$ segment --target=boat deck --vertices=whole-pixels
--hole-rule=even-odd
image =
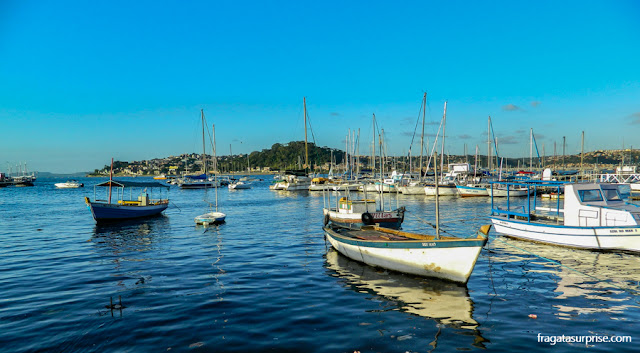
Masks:
[[[364,229],[366,230],[355,230],[348,232],[343,235],[362,240],[375,241],[375,240],[386,241],[390,240],[397,241],[403,241],[416,240],[407,237],[384,233],[374,230],[370,230]]]
[[[377,226],[365,226],[360,229],[349,229],[339,227],[331,229],[336,233],[344,237],[368,241],[414,241],[435,240],[435,235],[426,235],[406,232],[398,230],[379,227]],[[451,237],[440,237],[442,239]]]
[[[551,225],[556,225],[564,223],[564,218],[560,216],[548,215],[535,213],[531,213],[530,216],[531,223],[537,223]],[[523,216],[505,215],[500,215],[498,217],[509,219],[514,219],[527,222],[527,218]]]

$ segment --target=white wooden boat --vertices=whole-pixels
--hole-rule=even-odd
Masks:
[[[437,188],[438,192],[436,194],[436,189],[435,184],[427,184],[424,188],[424,193],[428,196],[437,196],[435,195],[444,196],[456,196],[458,193],[456,185],[452,183],[439,183]]]
[[[208,212],[210,213],[203,214],[196,217],[195,218],[195,223],[198,224],[206,226],[208,225],[219,224],[225,222],[226,214],[225,214],[221,212]]]
[[[84,187],[84,184],[79,182],[75,180],[70,180],[63,183],[55,183],[56,188],[77,188]]]
[[[397,191],[405,195],[425,195],[425,188],[426,184],[424,182],[414,181],[416,182],[411,182],[404,186],[399,186]]]
[[[505,184],[495,183],[491,183],[491,186],[487,187],[486,190],[489,196],[496,197],[524,197],[530,194],[534,190],[531,190],[526,187],[510,184]]]
[[[412,233],[375,226],[366,226],[357,230],[328,225],[323,228],[327,239],[336,250],[351,259],[375,266],[395,271],[427,277],[435,277],[461,283],[467,283],[482,248],[486,243],[490,225],[482,227],[475,237],[465,239],[454,237],[449,237]]]
[[[487,190],[487,184],[468,184],[466,185],[456,185],[457,189],[458,195],[462,197],[476,197],[489,196],[489,192]]]
[[[367,180],[369,181],[365,181],[358,187],[358,191],[370,193],[376,193],[377,191],[375,183],[375,181],[371,180]]]
[[[311,184],[312,178],[308,177],[305,171],[301,170],[287,170],[284,175],[283,179],[271,185],[269,189],[273,190],[300,191],[308,191]]]
[[[358,191],[360,187],[362,184],[361,183],[347,182],[339,182],[335,183],[331,183],[329,187],[330,190],[339,191]]]
[[[397,189],[397,184],[393,183],[394,182],[390,179],[386,179],[382,181],[384,182],[378,182],[374,183],[376,192],[394,193],[398,192]]]
[[[250,183],[241,181],[237,181],[237,182],[230,183],[228,186],[228,189],[232,190],[239,189],[250,189],[251,187]]]
[[[564,184],[564,208],[560,208],[561,199],[556,199],[556,208],[536,207],[536,197],[530,197],[524,206],[519,204],[513,210],[508,200],[505,209],[495,206],[492,198],[492,213],[491,218],[497,232],[515,238],[551,244],[585,249],[640,252],[640,206],[627,203],[621,199],[617,184],[583,183],[585,184]],[[537,184],[526,186],[535,189]]]
[[[329,185],[329,179],[322,177],[316,177],[312,179],[309,187],[309,191],[322,191],[326,189]]]
[[[557,192],[552,192],[550,193],[545,193],[541,194],[541,198],[546,199],[556,199],[561,198],[559,199],[564,199],[564,195],[560,193],[559,195]]]

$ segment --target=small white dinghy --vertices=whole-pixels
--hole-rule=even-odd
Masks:
[[[62,183],[55,183],[56,188],[77,188],[84,187],[84,184],[79,182],[75,180],[69,180],[69,181]]]
[[[219,224],[224,222],[227,215],[221,212],[211,212],[195,217],[195,223],[198,224],[208,226],[206,225],[215,224]]]
[[[236,181],[238,182],[231,183],[228,185],[228,189],[232,190],[239,189],[250,189],[251,187],[251,185],[249,183],[241,181]]]

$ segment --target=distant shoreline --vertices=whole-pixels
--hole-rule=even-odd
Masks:
[[[250,175],[248,176],[257,175],[274,175],[280,173],[275,171],[269,172],[245,172],[225,173],[216,174],[219,176],[245,176]],[[129,177],[133,178],[140,177],[153,177],[160,176],[154,174],[136,175],[121,173],[117,174],[114,174],[113,177]],[[102,175],[88,174],[84,177],[108,177],[108,175]],[[181,177],[179,176],[169,175],[168,177]]]

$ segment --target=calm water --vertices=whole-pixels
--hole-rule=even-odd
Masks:
[[[219,191],[220,205],[227,214],[227,224],[208,228],[194,226],[193,217],[209,210],[201,190],[170,189],[172,204],[161,218],[97,227],[82,197],[93,197],[93,185],[102,180],[86,178],[84,189],[58,190],[52,185],[60,179],[40,179],[34,188],[0,188],[0,352],[169,352],[303,352],[440,352],[485,350],[500,352],[549,349],[550,343],[538,343],[538,335],[631,335],[633,343],[598,343],[587,348],[591,352],[635,351],[640,340],[639,303],[640,256],[589,252],[538,245],[499,237],[491,240],[483,251],[467,286],[382,271],[346,259],[326,245],[321,227],[323,200],[321,194],[276,192],[268,190],[268,181],[255,184],[253,190]],[[441,199],[441,213],[444,231],[466,236],[488,221],[489,199]],[[434,200],[426,197],[399,196],[408,209],[404,230],[425,230],[433,220]],[[557,343],[552,348],[559,353],[585,349],[584,344]],[[112,311],[106,307],[120,298],[125,309]],[[547,262],[532,253],[558,260],[563,265]],[[207,196],[212,201],[215,194],[209,189]]]

